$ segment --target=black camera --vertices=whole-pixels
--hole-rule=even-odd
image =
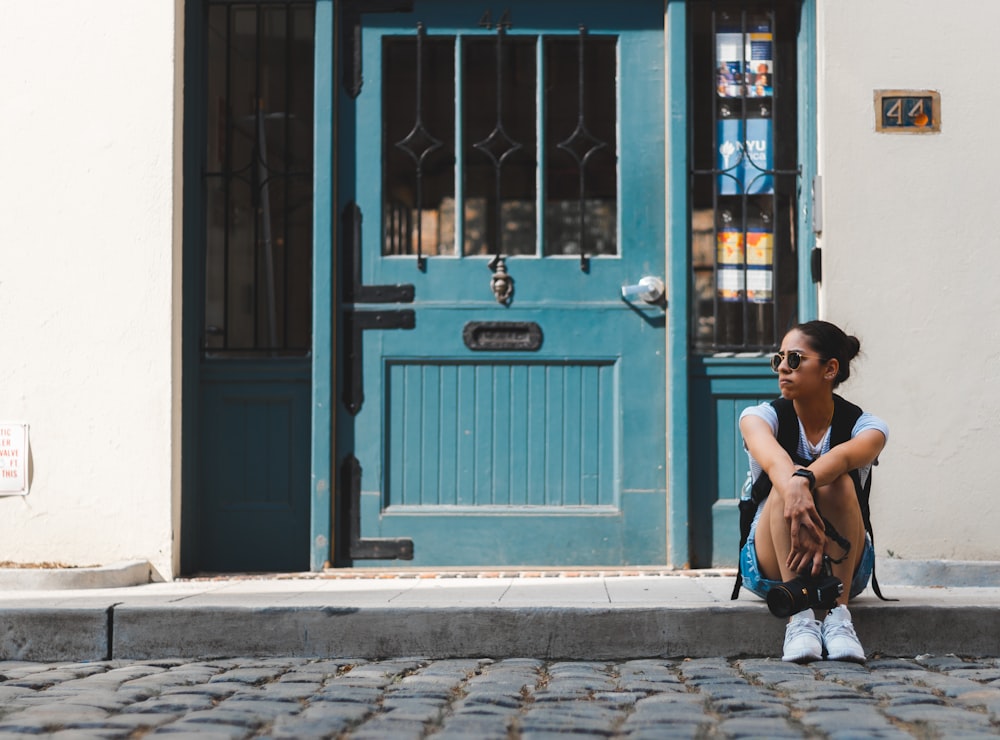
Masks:
[[[843,593],[843,582],[832,574],[831,564],[828,558],[824,557],[821,573],[817,576],[813,576],[808,572],[788,581],[773,586],[766,595],[767,606],[772,614],[777,617],[785,618],[809,608],[835,609],[837,598]]]

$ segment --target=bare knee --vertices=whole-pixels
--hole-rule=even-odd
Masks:
[[[831,483],[817,489],[816,496],[817,505],[823,515],[840,517],[855,515],[860,516],[860,508],[853,481],[847,474],[841,476]]]

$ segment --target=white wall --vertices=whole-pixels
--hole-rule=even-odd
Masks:
[[[177,85],[175,0],[44,0],[24,4],[0,0],[0,324],[0,420],[30,423],[33,476],[29,497],[0,498],[0,561],[104,564],[127,559],[148,559],[164,577],[175,571],[174,524],[178,505],[179,329],[180,294],[174,232],[179,222],[179,178],[174,181]],[[877,473],[873,508],[880,556],[1000,560],[995,443],[1000,437],[1000,341],[996,201],[992,180],[1000,170],[1000,148],[991,129],[997,111],[995,34],[1000,25],[1000,4],[986,0],[954,0],[946,5],[928,0],[818,0],[820,172],[824,182],[824,271],[820,314],[861,336],[864,353],[843,393],[889,421],[892,437]],[[942,93],[942,133],[915,137],[874,133],[873,90],[883,88],[931,88]]]
[[[0,561],[105,564],[128,559],[147,559],[165,577],[171,574],[171,512],[176,464],[171,435],[172,415],[173,249],[174,5],[174,0],[43,0],[21,4],[3,0],[0,33],[0,320],[4,337],[0,357],[0,419],[31,424],[32,487],[28,497],[0,498]]]
[[[825,228],[822,238],[825,277],[820,298],[822,315],[859,335],[864,353],[843,393],[889,421],[890,443],[876,472],[873,508],[877,554],[916,559],[1000,560],[1000,500],[996,448],[1000,435],[1000,320],[996,175],[1000,170],[1000,145],[993,129],[1000,107],[996,83],[996,34],[1000,24],[1000,3],[984,0],[955,0],[946,4],[926,0],[818,0],[820,165],[824,188]],[[874,89],[935,89],[942,95],[942,131],[938,135],[896,135],[874,133]]]

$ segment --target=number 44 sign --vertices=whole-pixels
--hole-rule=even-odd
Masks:
[[[877,132],[886,133],[940,133],[941,115],[940,93],[929,90],[875,90],[875,127]]]
[[[28,424],[4,422],[0,421],[0,495],[27,495],[29,483],[28,468]]]

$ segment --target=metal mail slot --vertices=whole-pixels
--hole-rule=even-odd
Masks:
[[[536,351],[541,347],[543,338],[540,326],[533,322],[515,322],[494,321],[490,322],[468,322],[463,329],[463,341],[468,348],[475,351]]]

